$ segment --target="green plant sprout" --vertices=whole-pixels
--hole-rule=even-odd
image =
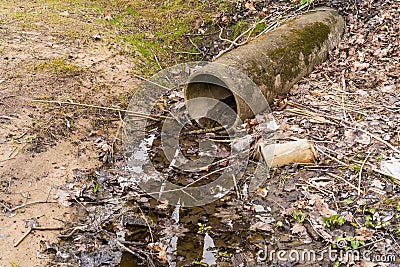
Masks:
[[[334,228],[342,225],[346,222],[345,218],[338,214],[327,217],[323,217],[322,219],[325,224],[328,228]]]

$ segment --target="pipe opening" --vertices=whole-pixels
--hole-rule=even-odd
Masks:
[[[192,78],[189,82],[185,91],[185,99],[188,100],[200,97],[205,97],[215,99],[220,101],[231,107],[236,114],[238,112],[237,105],[233,91],[229,90],[227,85],[222,81],[214,75],[205,74],[201,74]],[[191,109],[202,108],[200,107],[191,107]]]

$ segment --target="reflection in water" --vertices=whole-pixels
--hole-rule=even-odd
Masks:
[[[167,236],[161,239],[161,243],[163,244],[166,249],[167,256],[168,262],[170,267],[177,267],[176,258],[178,240],[178,237],[175,235],[171,236]],[[171,217],[173,221],[174,221],[176,225],[179,225],[179,211],[181,206],[179,200],[173,211]]]
[[[176,259],[177,246],[178,242],[178,238],[177,236],[174,236],[170,237],[166,237],[161,239],[161,241],[164,245],[166,248],[167,257],[168,261],[170,267],[175,267],[177,266]]]
[[[175,223],[175,224],[179,224],[179,212],[181,205],[180,206],[180,201],[178,201],[177,205],[175,207],[174,212],[173,210],[171,217],[173,221],[174,219]]]
[[[216,263],[216,259],[214,255],[214,253],[218,250],[208,250],[215,247],[213,239],[210,237],[208,233],[206,233],[204,238],[203,257],[203,263],[210,265],[215,265]]]
[[[142,140],[139,146],[140,150],[138,150],[132,155],[135,159],[144,161],[144,160],[148,159],[148,157],[147,153],[153,143],[153,142],[155,138],[155,134],[150,134],[148,138],[144,138],[144,140]]]
[[[202,259],[202,262],[210,266],[215,266],[217,263],[217,259],[215,255],[217,252],[214,241],[211,236],[206,232],[204,236],[197,233],[197,228],[193,228],[192,230],[184,234],[178,233],[175,235],[168,235],[161,239],[161,241],[165,248],[167,253],[167,258],[170,266],[176,267],[179,266],[184,266],[191,263],[196,259]],[[186,227],[190,225],[197,225],[198,219],[206,214],[202,208],[196,208],[186,209],[186,213],[190,210],[189,214],[180,214],[181,208],[180,202],[175,207],[171,215],[172,220],[176,226],[183,225]],[[183,219],[183,221],[179,220]]]

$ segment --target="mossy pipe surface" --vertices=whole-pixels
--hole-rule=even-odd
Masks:
[[[268,103],[272,103],[278,95],[286,94],[295,83],[312,71],[315,66],[325,61],[330,51],[337,46],[342,36],[345,24],[343,19],[334,9],[324,8],[311,11],[288,21],[276,29],[258,38],[223,55],[214,62],[237,70],[248,76],[256,86],[247,84],[239,86],[240,80],[227,74],[225,69],[216,67],[211,64],[200,69],[192,74],[185,89],[185,99],[188,100],[199,97],[207,97],[217,99],[225,99],[231,96],[235,97],[233,107],[242,120],[249,118],[268,108]],[[197,109],[199,107],[188,107],[189,111]],[[260,92],[264,97],[264,101],[260,101]]]

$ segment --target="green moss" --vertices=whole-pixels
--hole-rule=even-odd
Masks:
[[[167,66],[175,64],[181,61],[193,60],[194,58],[186,54],[177,56],[174,52],[187,52],[198,53],[197,49],[190,41],[186,34],[193,33],[193,29],[196,19],[200,18],[206,21],[210,20],[211,12],[207,12],[216,4],[211,5],[202,1],[197,1],[191,0],[187,1],[177,0],[162,1],[150,0],[144,1],[140,0],[126,1],[121,0],[117,1],[100,1],[82,0],[87,6],[94,2],[101,7],[104,11],[111,15],[112,19],[108,21],[100,20],[96,23],[104,23],[109,30],[117,33],[115,37],[111,35],[104,38],[111,43],[117,42],[116,47],[124,54],[132,55],[136,64],[138,73],[150,75],[160,70],[156,57],[162,66]],[[192,36],[192,42],[197,43],[194,39]]]
[[[250,27],[251,27],[251,23],[248,20],[244,19],[236,22],[236,24],[232,25],[231,30],[232,32],[230,37],[231,39],[235,39],[237,37],[245,31]]]
[[[260,23],[258,24],[257,24],[253,32],[254,35],[257,35],[264,31],[267,27],[268,25],[265,23]]]
[[[201,37],[195,36],[186,36],[193,33],[193,28],[197,19],[202,19],[205,23],[210,32],[217,31],[212,23],[211,16],[227,10],[232,9],[235,5],[230,0],[221,0],[213,2],[206,1],[190,0],[186,1],[180,0],[166,0],[162,1],[156,0],[134,0],[128,1],[121,0],[117,1],[94,1],[108,12],[113,14],[113,19],[107,23],[111,26],[118,32],[119,47],[124,47],[126,53],[134,56],[138,71],[142,74],[150,75],[160,70],[159,66],[155,59],[155,54],[162,66],[167,66],[186,61],[200,60],[201,58],[197,55],[182,54],[177,52],[187,52],[195,54],[199,52],[196,45],[203,46],[205,41]],[[237,27],[235,35],[241,34],[241,30],[248,29],[244,27]],[[86,0],[86,2],[94,2]],[[117,15],[115,10],[118,10]]]
[[[290,35],[285,38],[285,45],[272,51],[267,55],[275,62],[279,62],[280,69],[275,73],[281,73],[283,79],[288,80],[293,77],[297,76],[303,67],[301,63],[300,54],[304,55],[304,62],[307,67],[310,63],[310,55],[317,49],[321,48],[322,44],[326,41],[330,33],[330,29],[329,26],[321,22],[315,22],[315,23],[300,30],[292,30]]]
[[[113,1],[105,0],[72,0],[68,1],[56,0],[37,0],[31,9],[23,9],[13,12],[5,12],[7,20],[17,21],[13,25],[14,29],[26,31],[33,28],[39,31],[46,29],[50,35],[61,36],[67,41],[83,40],[90,46],[94,35],[100,33],[101,37],[100,41],[120,54],[131,55],[136,67],[134,71],[147,76],[151,75],[160,70],[159,65],[155,58],[156,56],[161,66],[165,67],[186,61],[200,60],[197,46],[202,46],[212,38],[212,36],[203,37],[204,40],[195,40],[196,36],[190,36],[190,41],[187,35],[195,33],[194,26],[197,19],[203,19],[209,32],[218,32],[219,28],[212,23],[211,16],[224,11],[228,13],[236,6],[231,0],[203,1],[193,0],[117,0]],[[236,29],[236,36],[247,28],[242,25]],[[10,0],[14,5],[18,5],[18,1]],[[194,54],[180,53],[175,52],[188,52]]]
[[[43,71],[50,72],[56,75],[64,76],[77,75],[82,69],[78,66],[71,64],[67,63],[63,58],[55,58],[45,62],[41,62],[34,65],[33,69],[37,71]]]
[[[251,33],[251,36],[254,37],[264,31],[268,26],[269,25],[264,22],[260,23],[261,19],[259,18],[252,19],[246,18],[239,20],[234,24],[232,25],[231,26],[230,32],[231,31],[229,38],[234,39],[240,35],[244,32],[249,29],[255,25],[255,26]]]

